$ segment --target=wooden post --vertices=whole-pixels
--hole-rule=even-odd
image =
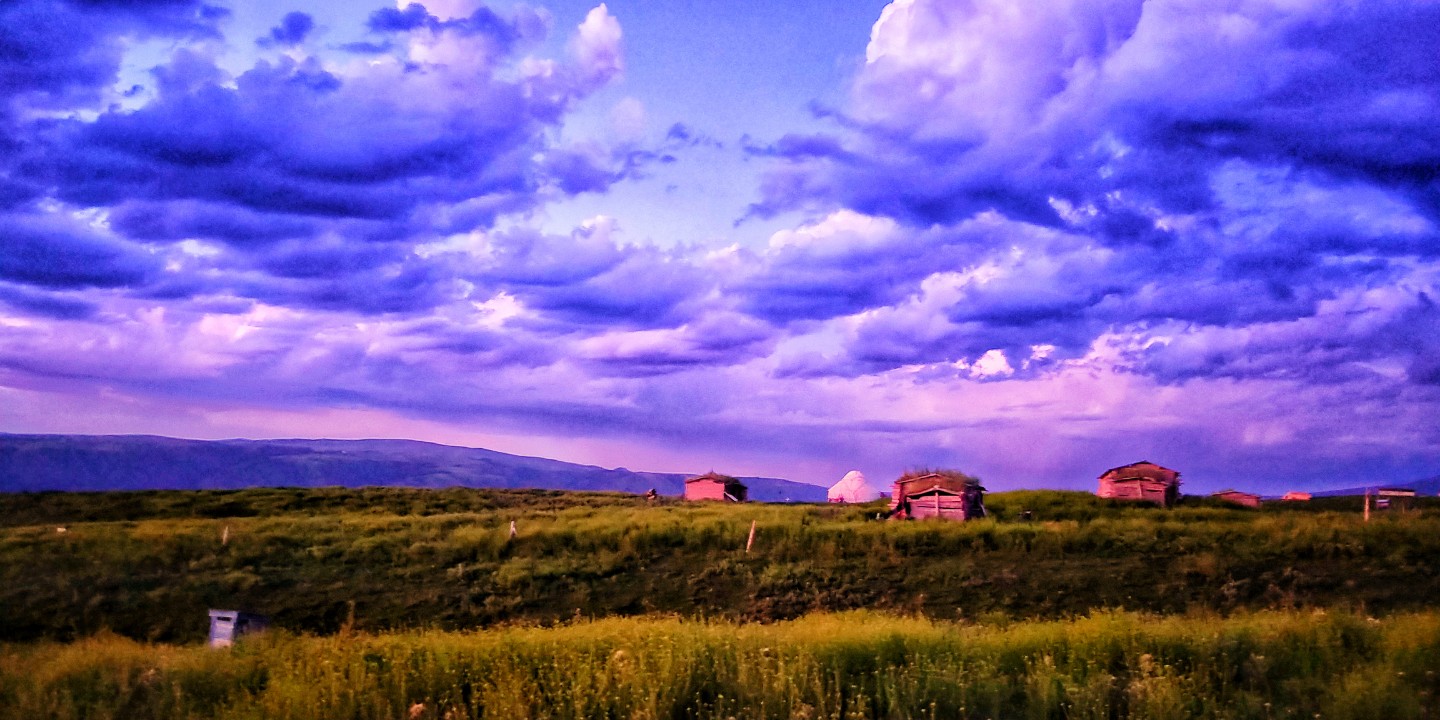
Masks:
[[[1363,516],[1364,522],[1368,523],[1370,516],[1370,492],[1367,486],[1365,491]]]
[[[752,524],[750,528],[745,550],[745,554],[749,554],[755,537],[756,529],[756,520],[752,520]]]
[[[940,500],[940,496],[938,492],[934,496],[935,513],[937,518],[943,518],[941,509]]]
[[[222,546],[228,546],[229,529],[228,525],[225,525],[222,531]]]

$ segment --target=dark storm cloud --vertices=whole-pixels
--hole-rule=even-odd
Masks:
[[[687,258],[648,247],[621,246],[612,238],[613,226],[609,221],[585,227],[566,237],[521,230],[490,235],[488,259],[478,264],[466,261],[471,268],[466,277],[487,287],[506,291],[546,314],[549,331],[564,331],[568,328],[621,326],[646,327],[684,322],[691,315],[690,302],[712,291],[716,282]]]
[[[157,2],[68,2],[64,0],[13,0],[0,5],[0,118],[15,100],[47,109],[88,104],[98,101],[100,91],[115,79],[124,47],[120,37],[127,32],[144,36],[219,37],[214,24],[228,13],[222,9],[189,0]]]
[[[421,4],[416,3],[408,5],[404,9],[388,8],[383,8],[372,13],[367,21],[367,25],[372,31],[381,33],[394,32],[405,32],[425,27],[436,28],[442,23],[439,19],[429,14],[428,10]]]
[[[687,302],[709,291],[713,285],[698,269],[686,262],[667,258],[657,251],[646,249],[634,252],[610,270],[580,282],[551,288],[515,288],[516,294],[534,306],[565,322],[581,326],[599,326],[639,327],[670,326],[686,321],[691,313]]]
[[[215,239],[240,247],[269,243],[280,239],[311,236],[319,230],[315,220],[306,216],[265,213],[234,205],[190,200],[173,201],[129,201],[115,207],[110,216],[111,225],[125,236],[146,240],[181,240],[189,238]]]
[[[1058,357],[1081,355],[1107,331],[1165,337],[1131,362],[1167,382],[1195,376],[1272,377],[1288,366],[1295,375],[1326,383],[1386,357],[1411,363],[1410,378],[1429,377],[1428,355],[1374,340],[1370,327],[1421,336],[1421,315],[1392,304],[1352,308],[1365,322],[1323,322],[1332,308],[1399,282],[1433,291],[1433,259],[1440,247],[1440,40],[1440,5],[1386,1],[1341,9],[1325,3],[1244,2],[1223,6],[1177,1],[1096,0],[1014,14],[1001,2],[919,1],[890,7],[877,26],[848,111],[822,111],[842,128],[838,135],[787,136],[749,152],[773,158],[750,216],[841,208],[896,220],[901,228],[872,255],[852,252],[841,237],[792,264],[782,249],[737,289],[749,311],[777,320],[870,313],[855,322],[843,357],[795,356],[780,370],[800,374],[883,370],[908,364],[967,361],[998,348],[1015,364],[1039,345]],[[989,214],[1009,225],[963,244],[936,240],[935,227],[956,227]],[[1328,325],[1329,334],[1294,329]],[[982,270],[964,280],[944,274]],[[1043,228],[1064,231],[1058,243]]]
[[[299,11],[286,14],[279,25],[271,29],[268,36],[258,39],[256,43],[264,47],[291,47],[301,44],[315,27],[313,18],[307,14]]]
[[[49,292],[38,292],[21,285],[0,282],[0,303],[29,314],[41,317],[62,320],[76,320],[89,318],[97,312],[97,306],[93,303],[59,293]]]
[[[821,134],[802,135],[794,134],[786,134],[771,145],[756,145],[750,137],[742,138],[742,143],[747,154],[753,156],[782,158],[795,160],[813,158],[829,158],[844,161],[857,159],[843,147],[841,139],[833,135]]]
[[[931,273],[963,266],[964,242],[950,243],[932,233],[911,233],[892,226],[870,222],[860,227],[847,227],[842,220],[817,227],[815,240],[781,245],[758,259],[754,270],[729,279],[726,286],[747,312],[776,323],[798,320],[823,320],[895,303],[917,291],[920,280]]]
[[[152,36],[215,39],[224,12],[191,2],[77,3],[29,1],[0,5],[0,209],[7,209],[7,243],[0,251],[0,278],[10,282],[3,302],[40,315],[80,317],[89,311],[61,291],[77,287],[109,288],[134,298],[196,304],[253,301],[300,310],[372,314],[417,313],[464,300],[472,264],[417,252],[418,245],[488,226],[503,214],[529,211],[549,197],[600,191],[657,158],[631,158],[632,150],[557,148],[548,135],[575,103],[619,72],[618,27],[605,12],[592,13],[580,52],[539,72],[520,69],[519,48],[544,38],[549,15],[522,6],[503,16],[483,7],[466,18],[440,20],[419,6],[375,12],[370,28],[386,36],[369,49],[383,57],[335,72],[318,57],[274,56],[235,74],[216,63],[216,44],[183,44],[151,72],[152,83],[119,93],[113,86],[128,42]],[[481,281],[481,293],[515,284],[564,317],[663,317],[679,295],[662,283],[641,299],[607,299],[610,288],[583,267],[573,280],[594,285],[541,293],[546,269],[521,262]],[[293,46],[309,40],[317,29],[313,17],[292,11],[260,43],[269,47]],[[46,115],[17,113],[26,108],[97,111]],[[48,302],[43,287],[58,292]]]
[[[988,3],[919,2],[882,21],[858,87],[858,135],[841,154],[837,143],[796,142],[789,153],[778,143],[774,154],[806,163],[807,182],[773,182],[758,207],[770,211],[803,204],[819,195],[859,210],[922,222],[951,222],[991,207],[1018,219],[1057,223],[1047,198],[1058,197],[1081,204],[1120,189],[1139,193],[1166,210],[1187,210],[1204,201],[1205,177],[1214,165],[1229,159],[1314,169],[1338,178],[1360,178],[1418,196],[1432,196],[1440,152],[1434,100],[1440,81],[1440,34],[1434,33],[1440,9],[1424,3],[1379,2],[1342,10],[1319,4],[1282,10],[1254,1],[1230,9],[1181,3],[1097,2],[1050,8],[1021,18],[1000,18]],[[1117,240],[1139,228],[1121,218],[1106,238]],[[830,161],[854,153],[864,163]],[[1247,31],[1224,33],[1226,23]],[[970,65],[955,60],[973,51]]]
[[[5,240],[0,245],[0,279],[48,288],[62,289],[96,287],[115,288],[140,284],[156,270],[156,261],[142,250],[120,240],[106,237],[79,223],[46,216],[26,215],[0,216],[0,225],[5,229]]]
[[[544,166],[546,172],[567,195],[574,195],[605,190],[618,179],[618,173],[610,167],[607,159],[597,158],[588,153],[562,149],[557,149],[546,154]]]
[[[753,318],[726,313],[717,313],[696,318],[678,328],[643,332],[618,337],[602,336],[586,342],[579,354],[603,375],[637,378],[653,377],[700,369],[723,369],[768,356],[773,350],[778,334],[774,328]]]
[[[503,51],[508,52],[517,41],[539,39],[547,31],[545,20],[532,9],[523,6],[515,9],[510,17],[503,17],[487,7],[481,6],[468,17],[443,19],[431,14],[423,5],[416,3],[402,9],[384,8],[372,12],[367,21],[367,26],[372,32],[381,34],[402,33],[424,30],[434,33],[449,32],[467,36],[487,36]]]
[[[313,61],[297,62],[285,57],[273,63],[263,61],[236,79],[234,88],[220,85],[217,78],[173,85],[158,99],[135,112],[112,112],[72,129],[66,154],[53,160],[63,199],[90,205],[110,204],[137,197],[153,200],[204,200],[259,211],[345,218],[400,219],[424,202],[460,199],[502,189],[523,189],[529,181],[503,166],[507,156],[529,143],[533,120],[527,119],[518,88],[493,85],[488,118],[473,116],[457,106],[436,117],[412,115],[381,86],[342,88],[341,82]],[[518,111],[508,119],[500,117],[508,105]]]

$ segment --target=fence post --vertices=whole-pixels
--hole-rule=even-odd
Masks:
[[[755,537],[756,529],[756,520],[752,520],[752,522],[747,540],[745,551],[747,555],[749,554]]]

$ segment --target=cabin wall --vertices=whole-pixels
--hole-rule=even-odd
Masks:
[[[685,490],[685,499],[694,501],[705,500],[724,500],[725,487],[723,483],[712,481],[699,481],[687,483]]]
[[[1145,501],[1165,505],[1167,501],[1167,487],[1164,483],[1149,481],[1134,480],[1126,481],[1116,481],[1101,479],[1096,493],[1098,497],[1122,500]]]
[[[743,502],[747,500],[747,489],[743,484],[731,483],[728,488],[724,482],[707,480],[686,483],[684,498],[691,501],[707,500],[715,500],[724,501],[728,499],[724,496],[727,491],[738,501]]]
[[[915,498],[910,499],[910,517],[917,519],[937,518],[957,520],[962,520],[966,519],[961,497],[939,496]]]
[[[1254,508],[1258,508],[1261,504],[1260,498],[1252,494],[1244,493],[1225,493],[1214,496],[1219,499],[1226,502],[1246,507]]]
[[[965,481],[937,475],[927,475],[894,482],[890,496],[890,509],[896,509],[902,499],[915,492],[922,492],[936,486],[958,493],[963,493],[966,486]]]

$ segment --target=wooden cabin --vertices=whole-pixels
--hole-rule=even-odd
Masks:
[[[1246,507],[1257,508],[1261,505],[1261,499],[1259,495],[1231,489],[1227,489],[1212,494],[1211,497],[1221,500],[1225,502]]]
[[[748,488],[736,478],[711,471],[705,474],[690,478],[686,480],[684,496],[685,500],[690,501],[712,500],[730,502],[745,502],[747,498]]]
[[[978,480],[959,473],[936,473],[932,472],[912,476],[905,475],[895,481],[890,500],[891,518],[910,519],[937,518],[963,521],[986,517],[983,499],[985,490]]]
[[[1416,490],[1408,488],[1379,488],[1375,502],[1376,509],[1394,509],[1407,510],[1413,507],[1416,495]]]
[[[1140,462],[1107,470],[1099,478],[1098,497],[1154,503],[1168,508],[1173,506],[1179,497],[1180,473],[1148,461]]]

